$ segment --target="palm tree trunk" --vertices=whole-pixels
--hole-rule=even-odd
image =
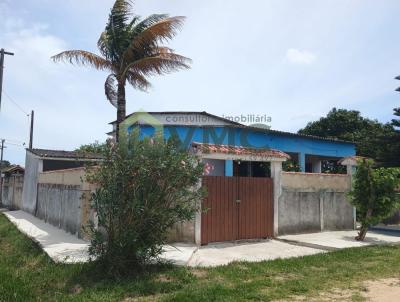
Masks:
[[[116,142],[119,142],[120,132],[119,134],[120,126],[120,125],[124,120],[126,116],[126,107],[125,86],[125,82],[123,81],[118,81],[118,89],[117,94],[118,92],[117,101],[117,116],[116,137]]]

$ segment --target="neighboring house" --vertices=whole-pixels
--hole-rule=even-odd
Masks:
[[[24,168],[18,165],[13,165],[6,168],[1,171],[1,204],[11,209],[20,208],[21,204],[22,194],[22,189],[24,177]]]
[[[22,202],[22,209],[34,215],[37,208],[37,194],[39,174],[43,172],[54,171],[83,167],[85,163],[98,161],[102,159],[102,156],[96,154],[71,151],[49,150],[41,149],[26,149],[25,170],[25,178],[23,187]]]

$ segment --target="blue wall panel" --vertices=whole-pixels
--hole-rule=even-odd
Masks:
[[[280,150],[286,152],[300,153],[300,164],[304,172],[305,165],[305,155],[312,155],[328,157],[343,157],[355,155],[355,145],[351,143],[338,142],[320,139],[293,136],[277,133],[265,131],[259,131],[251,129],[227,127],[198,127],[176,126],[164,126],[164,137],[168,138],[175,134],[185,146],[189,147],[192,142],[199,142],[215,144],[222,144],[258,148],[267,148]],[[141,136],[150,136],[154,134],[154,127],[140,125]]]

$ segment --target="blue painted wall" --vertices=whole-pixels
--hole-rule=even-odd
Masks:
[[[355,145],[351,143],[337,142],[320,139],[316,139],[292,136],[278,133],[259,131],[251,129],[228,127],[199,127],[177,126],[164,126],[164,137],[168,139],[172,135],[177,135],[183,144],[188,148],[192,142],[199,142],[215,144],[225,144],[248,147],[259,148],[268,148],[280,150],[285,152],[300,153],[300,165],[304,172],[305,164],[305,155],[314,155],[332,157],[343,157],[355,155]],[[154,134],[154,129],[150,126],[140,125],[140,133],[142,137],[146,136],[150,136]]]

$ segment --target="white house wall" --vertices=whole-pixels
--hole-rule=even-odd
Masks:
[[[22,209],[32,214],[34,214],[36,207],[37,188],[38,180],[38,176],[40,172],[42,172],[43,167],[43,163],[41,159],[27,150],[26,154],[25,165],[25,172],[23,188],[22,197]]]

